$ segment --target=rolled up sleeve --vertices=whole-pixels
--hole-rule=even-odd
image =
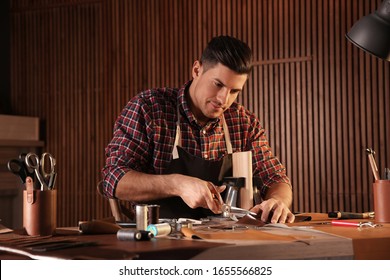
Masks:
[[[136,170],[141,171],[147,160],[148,154],[148,145],[143,108],[140,103],[133,100],[133,102],[129,102],[115,122],[113,138],[107,146],[105,150],[106,159],[105,164],[101,172],[103,180],[103,192],[108,197],[115,197],[115,190],[118,183],[125,174],[131,170]]]

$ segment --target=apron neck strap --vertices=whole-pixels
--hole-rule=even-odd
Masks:
[[[177,113],[176,128],[176,132],[174,144],[173,151],[172,150],[173,159],[178,159],[179,157],[177,149],[177,146],[181,146],[178,144],[181,143],[181,138],[180,121],[180,115],[179,104],[177,104]]]
[[[223,130],[224,130],[225,140],[227,150],[228,154],[232,154],[233,152],[230,136],[229,130],[224,117],[224,114],[222,114]]]

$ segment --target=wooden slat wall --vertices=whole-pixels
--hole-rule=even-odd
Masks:
[[[104,0],[42,1],[11,0],[11,87],[12,109],[15,114],[40,117],[44,125],[45,149],[57,157],[58,164],[59,226],[75,225],[80,220],[104,217],[109,214],[108,203],[96,195],[95,187],[100,178],[100,170],[104,163],[104,149],[111,137],[113,123],[128,100],[142,89],[163,86],[180,86],[190,78],[190,68],[209,39],[214,35],[227,34],[241,38],[253,48],[256,66],[239,101],[256,113],[267,130],[271,146],[286,166],[295,188],[293,211],[369,211],[373,209],[371,185],[373,179],[364,149],[371,146],[377,153],[376,158],[381,171],[390,164],[390,149],[386,147],[390,140],[389,114],[390,102],[390,64],[364,53],[346,41],[344,35],[354,22],[376,9],[382,1],[376,0],[201,0],[196,1],[178,0]]]

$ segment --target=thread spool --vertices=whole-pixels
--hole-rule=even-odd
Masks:
[[[146,231],[133,229],[119,229],[117,233],[117,239],[121,241],[133,241],[150,240],[154,235],[150,231]]]
[[[148,223],[147,218],[148,220],[148,206],[145,204],[139,204],[141,205],[136,205],[136,228],[139,230],[146,230]]]
[[[170,224],[168,223],[161,223],[159,224],[152,224],[148,225],[147,230],[148,231],[149,231],[155,236],[164,236],[168,235],[172,232],[172,228]]]
[[[159,215],[160,205],[148,205],[148,224],[158,224],[159,222]]]

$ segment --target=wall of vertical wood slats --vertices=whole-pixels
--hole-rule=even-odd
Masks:
[[[79,220],[105,217],[109,215],[108,203],[96,195],[96,187],[105,158],[104,149],[112,135],[113,123],[128,100],[139,91],[152,87],[181,85],[190,78],[190,68],[211,36],[225,34],[235,36],[247,42],[254,51],[256,66],[239,100],[258,116],[267,130],[270,143],[275,153],[286,166],[294,187],[293,211],[373,211],[372,185],[373,179],[365,152],[366,147],[373,147],[380,172],[390,165],[390,64],[362,52],[345,39],[345,34],[358,19],[376,10],[381,0],[174,0],[108,0],[38,1],[11,0],[11,86],[12,110],[14,114],[41,117],[45,149],[57,158],[58,180],[58,225],[63,226],[76,225]]]

